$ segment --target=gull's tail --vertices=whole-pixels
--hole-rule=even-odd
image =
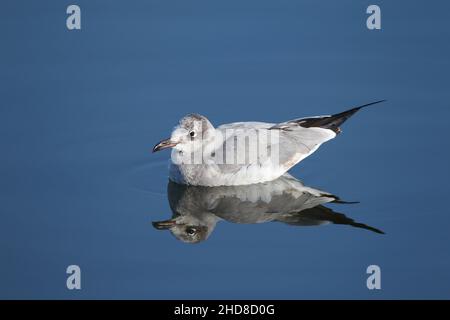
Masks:
[[[314,118],[309,118],[299,119],[299,124],[303,127],[319,127],[332,130],[337,134],[341,132],[340,125],[342,124],[354,114],[362,108],[372,105],[380,103],[387,100],[380,100],[374,102],[362,105],[340,113],[329,116],[318,117]]]

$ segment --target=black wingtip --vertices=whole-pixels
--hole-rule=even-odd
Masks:
[[[388,101],[385,99],[382,100],[380,100],[373,102],[369,103],[359,106],[358,106],[352,109],[359,109],[373,105],[377,104]]]
[[[325,118],[325,120],[323,124],[322,123],[322,127],[331,129],[337,133],[340,133],[341,131],[339,127],[341,125],[353,115],[361,109],[369,106],[381,103],[386,101],[388,101],[384,99],[358,106],[340,113],[332,115],[331,117]]]
[[[358,204],[361,202],[357,201],[345,201],[338,199],[335,200],[331,203],[342,204]]]
[[[352,221],[352,222],[348,224],[354,227],[369,230],[378,234],[386,234],[385,232],[381,230],[371,226],[365,224]]]
[[[354,114],[362,108],[381,103],[387,101],[386,99],[383,99],[355,107],[351,109],[329,116],[318,117],[306,118],[299,119],[297,122],[300,126],[308,128],[311,127],[318,127],[333,130],[338,135],[341,131],[340,126]]]

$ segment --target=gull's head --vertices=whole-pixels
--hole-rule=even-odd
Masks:
[[[178,124],[173,130],[170,138],[161,141],[153,147],[153,152],[168,148],[173,148],[185,152],[192,152],[199,148],[204,144],[214,139],[214,133],[215,129],[207,118],[198,114],[189,114],[181,119]]]
[[[179,215],[174,218],[162,221],[156,221],[152,222],[155,229],[162,230],[168,230],[179,240],[186,243],[198,243],[206,240],[214,229],[215,228],[216,220],[211,220],[203,221],[197,217],[191,216],[187,216]]]

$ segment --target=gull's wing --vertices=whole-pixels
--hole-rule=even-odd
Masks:
[[[210,188],[206,187],[190,187],[189,194],[185,194],[185,203],[188,203],[191,209],[194,203],[197,207],[200,204],[204,211],[210,212],[221,218],[230,222],[239,223],[258,223],[270,221],[283,214],[296,213],[316,206],[322,204],[336,201],[337,197],[329,193],[306,186],[300,181],[287,174],[273,181],[245,186],[227,186]]]
[[[257,122],[236,122],[234,123],[223,124],[215,129],[221,133],[224,139],[223,144],[219,147],[221,152],[222,152],[221,157],[222,162],[217,165],[218,168],[222,174],[236,174],[245,170],[248,166],[257,163],[238,163],[237,159],[238,149],[237,139],[256,133],[254,132],[266,131],[268,132],[269,128],[273,126],[273,123]],[[236,160],[231,162],[226,160],[230,154],[233,154],[232,158]],[[245,153],[252,152],[248,149],[245,149]],[[248,158],[248,154],[243,156]]]
[[[333,138],[342,131],[340,126],[362,108],[377,104],[386,100],[380,100],[374,102],[362,105],[337,114],[304,118],[296,119],[274,125],[268,130],[275,130],[280,131],[280,142],[279,149],[280,159],[279,163],[287,170],[311,154],[323,143]]]
[[[258,163],[246,163],[245,165],[261,165],[263,161],[264,167],[260,170],[268,170],[269,168],[280,175],[311,154],[323,143],[335,137],[336,133],[332,130],[323,128],[315,127],[305,128],[295,121],[291,121],[277,124],[258,122],[243,122],[224,125],[217,128],[222,131],[223,135],[227,134],[223,147],[224,159],[229,151],[236,155],[238,152],[236,141],[246,136],[250,136],[256,132],[258,136],[266,137],[267,143],[259,145],[267,150],[258,150],[260,155],[267,155],[268,161],[258,159]],[[238,172],[244,165],[228,164],[219,166],[223,173]],[[253,152],[257,149],[250,150],[245,148],[245,152]]]
[[[259,150],[261,145],[258,146],[258,158],[255,163],[247,162],[243,164],[235,163],[228,163],[219,165],[218,167],[221,173],[239,176],[240,174],[246,177],[255,177],[261,181],[265,181],[273,179],[281,175],[317,150],[321,144],[335,137],[341,132],[340,126],[362,108],[385,101],[381,100],[350,109],[346,111],[332,115],[312,117],[296,119],[276,124],[260,122],[240,122],[223,125],[217,128],[221,132],[225,135],[231,131],[231,135],[227,135],[221,148],[224,155],[232,152],[234,156],[239,153],[236,141],[255,132],[262,133],[268,138],[265,146],[266,150]],[[255,153],[254,148],[251,150],[247,150],[245,155],[240,155],[241,158],[250,159],[255,159],[255,157],[249,157]],[[261,154],[268,154],[262,162],[260,158]]]
[[[271,150],[277,150],[279,156],[278,159],[273,158],[273,161],[276,161],[281,168],[286,171],[310,155],[318,149],[320,145],[336,136],[336,133],[331,130],[317,127],[306,128],[294,123],[282,123],[283,129],[277,129],[280,124],[268,129],[271,131],[278,131],[278,145],[273,144],[268,146]],[[276,166],[276,162],[272,164]]]
[[[219,126],[216,128],[220,130],[233,129],[268,129],[276,124],[272,123],[260,122],[250,121],[248,121],[250,122],[237,122],[225,124]]]
[[[354,227],[368,230],[372,231],[376,233],[384,234],[383,231],[368,225],[354,221],[354,220],[341,213],[336,212],[331,209],[321,205],[313,207],[297,213],[284,215],[277,219],[276,221],[295,226],[314,226],[329,223],[343,225],[348,225]]]

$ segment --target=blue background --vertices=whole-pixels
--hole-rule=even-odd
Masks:
[[[66,27],[66,9],[73,1],[2,1],[0,13],[0,214],[0,298],[361,298],[450,298],[450,217],[447,205],[450,157],[448,139],[450,109],[448,1],[375,1],[382,9],[382,30],[371,31],[366,28],[366,7],[374,1],[201,0],[121,1],[76,0],[82,11],[82,31],[69,31]],[[151,221],[171,217],[166,195],[168,151],[151,155],[153,145],[170,134],[171,129],[185,113],[197,112],[205,115],[215,124],[245,120],[278,122],[298,117],[333,113],[382,98],[389,101],[360,112],[344,125],[343,133],[290,172],[310,185],[362,203],[337,208],[353,218],[386,231],[386,236],[339,225],[300,228],[274,223],[243,225],[221,222],[208,240],[198,245],[185,244],[151,226]],[[377,263],[382,269],[382,290],[369,291],[366,287],[366,266]],[[65,269],[72,263],[82,268],[82,290],[67,291]]]

